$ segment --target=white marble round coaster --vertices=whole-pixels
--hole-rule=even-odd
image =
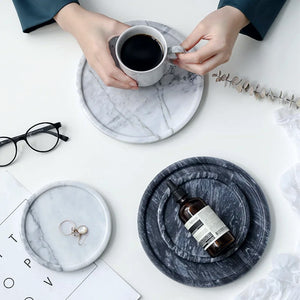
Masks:
[[[33,259],[48,268],[58,271],[73,271],[87,266],[99,258],[107,245],[111,234],[111,219],[109,211],[105,202],[101,195],[90,187],[80,183],[69,181],[59,182],[47,186],[29,198],[28,203],[24,211],[21,224],[21,236],[26,249]],[[70,235],[67,236],[62,233],[60,225],[64,220],[70,220],[76,224],[77,228],[82,225],[86,226],[88,230],[87,234],[81,236],[80,243],[78,236]],[[63,229],[67,231],[71,229],[71,224],[66,222]]]
[[[204,85],[203,77],[188,72],[170,64],[168,71],[158,83],[149,87],[140,88],[136,91],[132,90],[123,90],[106,86],[96,74],[89,66],[84,56],[80,61],[77,79],[77,83],[82,106],[87,115],[96,127],[106,134],[114,138],[125,142],[136,143],[152,143],[166,138],[174,134],[184,127],[193,117],[200,103]],[[173,29],[165,25],[159,23],[148,21],[134,21],[127,23],[130,25],[147,24],[157,29],[163,34],[166,39],[168,46],[178,45],[184,40],[183,36]],[[110,46],[112,54],[114,53],[114,44],[112,39]]]

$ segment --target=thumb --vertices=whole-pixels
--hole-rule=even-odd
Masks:
[[[107,41],[111,40],[111,39],[119,36],[127,29],[131,27],[131,26],[128,25],[120,22],[118,22],[118,23],[115,27],[114,29],[108,37],[107,36]]]
[[[181,45],[184,49],[188,51],[189,50],[195,46],[202,38],[205,34],[204,28],[203,27],[201,23],[198,24],[198,25],[192,32],[181,44]]]
[[[123,23],[119,22],[115,29],[114,35],[117,36],[121,35],[125,30],[131,27],[131,26],[128,25]]]

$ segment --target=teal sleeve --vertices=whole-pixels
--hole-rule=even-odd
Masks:
[[[77,0],[13,0],[15,7],[19,17],[23,32],[28,33],[38,28],[50,23],[54,22],[53,17],[66,5],[70,3],[77,3],[79,4]]]
[[[240,10],[247,17],[250,22],[250,24],[243,28],[240,32],[251,37],[258,40],[262,40],[265,36],[286,0],[220,0],[218,7],[219,8],[226,6],[231,6],[236,8]]]

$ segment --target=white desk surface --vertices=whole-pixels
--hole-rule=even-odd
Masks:
[[[40,29],[30,34],[23,34],[12,1],[0,1],[0,29],[1,45],[0,68],[0,134],[12,136],[20,134],[32,125],[41,121],[62,121],[64,132],[72,139],[67,143],[63,143],[53,152],[43,155],[31,151],[25,144],[19,143],[20,157],[14,164],[6,168],[32,192],[51,182],[68,179],[81,181],[95,187],[106,199],[114,216],[112,240],[102,258],[139,292],[145,300],[176,299],[212,299],[220,296],[224,299],[232,299],[251,283],[264,277],[271,269],[272,260],[279,252],[293,252],[297,242],[299,219],[282,195],[278,185],[281,174],[297,161],[296,151],[283,129],[274,123],[274,113],[280,106],[267,102],[260,103],[250,96],[238,94],[235,90],[214,82],[211,77],[206,76],[206,85],[201,107],[192,122],[176,135],[166,140],[151,145],[138,145],[126,144],[112,139],[98,131],[87,118],[80,106],[75,84],[77,65],[82,54],[80,49],[73,37],[63,31],[55,24]],[[189,287],[173,281],[159,271],[148,258],[139,241],[137,229],[137,214],[140,200],[145,189],[154,176],[169,164],[187,157],[204,155],[218,157],[232,161],[250,173],[261,186],[268,200],[272,217],[272,231],[268,246],[262,258],[254,268],[240,279],[221,287],[206,289]],[[243,76],[275,89],[286,91],[300,95],[299,74],[300,59],[299,18],[300,1],[287,1],[264,41],[260,42],[244,36],[239,36],[230,62],[220,68],[224,71]],[[175,28],[185,35],[189,34],[198,22],[217,7],[217,1],[204,1],[194,0],[183,2],[179,0],[163,1],[112,0],[108,1],[84,0],[83,6],[123,21],[138,19],[146,19],[164,23]]]

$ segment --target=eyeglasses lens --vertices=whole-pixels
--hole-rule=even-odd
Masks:
[[[35,150],[42,152],[47,152],[51,150],[57,145],[58,141],[58,135],[59,135],[58,131],[52,124],[48,123],[42,123],[34,126],[27,132],[26,139],[29,145]]]
[[[15,143],[11,139],[4,137],[0,137],[0,166],[5,166],[11,163],[14,159],[16,155],[16,148]]]

